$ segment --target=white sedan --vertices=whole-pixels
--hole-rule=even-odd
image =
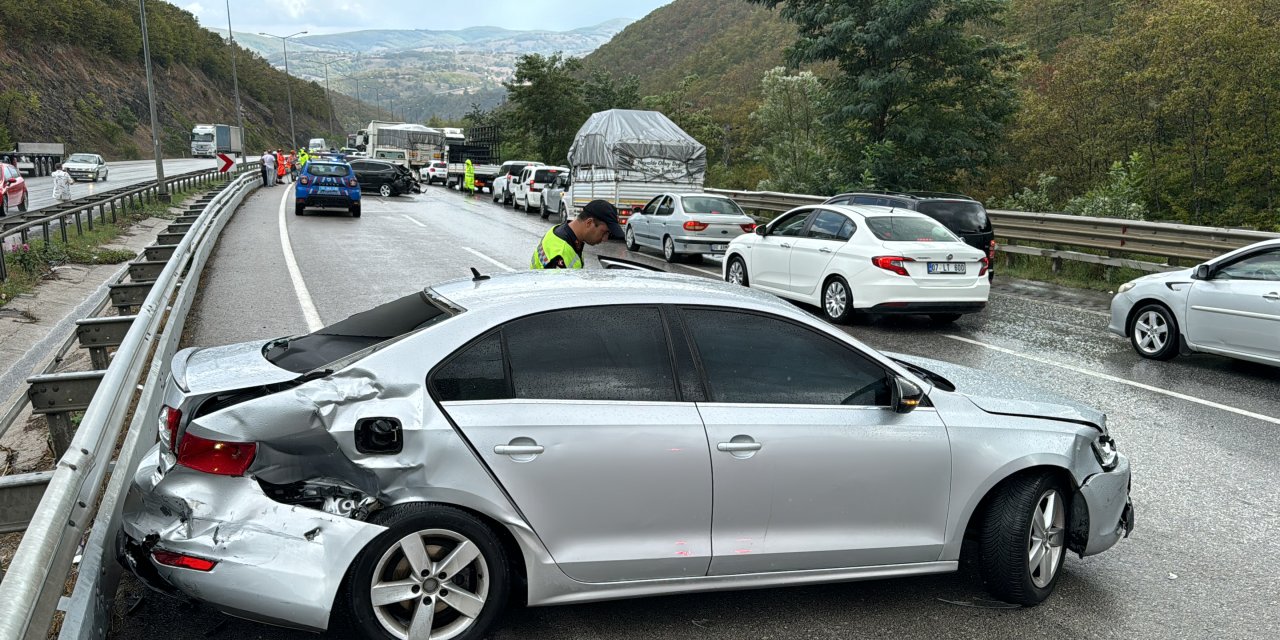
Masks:
[[[1163,360],[1171,359],[1180,353],[1205,352],[1261,363],[1280,366],[1280,239],[1265,241],[1239,249],[1191,269],[1148,275],[1122,285],[1111,303],[1110,331],[1130,339],[1135,351],[1144,358]]]
[[[819,205],[796,208],[730,243],[723,268],[726,281],[763,290],[784,298],[821,307],[829,321],[845,322],[857,311],[881,314],[926,314],[938,322],[953,322],[963,314],[981,311],[988,301],[991,286],[986,276],[990,266],[986,254],[966,244],[933,218],[915,212],[878,206]]]

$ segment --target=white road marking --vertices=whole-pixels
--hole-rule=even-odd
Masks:
[[[324,327],[310,293],[300,272],[291,244],[286,224],[286,206],[293,189],[287,187],[282,195],[279,207],[279,230],[282,248],[287,268],[299,303],[309,330],[313,332]]]
[[[508,272],[513,272],[517,270],[510,267],[505,264],[494,259],[474,249],[467,247],[460,247],[464,250]]]
[[[1071,371],[1095,378],[1140,389],[1224,411],[1270,423],[1280,425],[1280,418],[1268,416],[1233,407],[1172,391],[1071,365],[1058,362],[970,339],[954,335],[943,334],[948,338],[1047,365]]]
[[[414,224],[419,226],[426,229],[426,225],[406,214],[402,214],[402,217]]]

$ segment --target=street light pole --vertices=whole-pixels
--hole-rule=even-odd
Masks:
[[[166,202],[170,200],[164,174],[161,144],[159,137],[160,133],[157,104],[152,69],[151,58],[149,52],[149,40],[145,7],[145,0],[139,0],[140,7],[141,27],[143,42],[145,65],[151,121],[151,128],[158,195],[159,200]]]
[[[307,34],[306,30],[286,36],[279,36],[260,32],[259,35],[276,38],[281,40],[283,45],[287,92],[290,123],[291,140],[290,147],[293,150],[298,148],[292,103],[291,90],[291,77],[289,73],[287,50],[287,40],[296,36]]]
[[[242,150],[239,157],[243,158],[243,148],[245,136],[242,109],[238,87],[238,79],[236,47],[232,27],[229,0],[226,0],[226,4],[228,16],[228,33],[230,44],[230,49],[233,72],[233,88],[235,103],[237,126],[240,132]]]

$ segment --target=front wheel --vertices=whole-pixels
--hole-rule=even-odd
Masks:
[[[1148,304],[1139,309],[1132,320],[1129,332],[1132,346],[1141,357],[1156,360],[1170,360],[1178,354],[1179,336],[1176,319],[1166,307],[1158,304]]]
[[[361,217],[361,209],[360,205],[356,205],[350,208],[350,214],[353,218],[357,218]]]
[[[728,283],[749,287],[749,279],[745,263],[742,258],[735,256],[730,258],[725,277]]]
[[[1066,515],[1069,511],[1066,494],[1051,475],[1042,475],[1013,478],[997,488],[983,514],[981,537],[981,573],[987,589],[998,598],[1007,602],[1030,606],[1039,604],[1051,594],[1060,575],[1065,556],[1068,527]]]
[[[541,219],[545,220],[549,218],[550,213],[546,207],[545,202],[540,202],[539,209],[539,214]]]
[[[562,205],[559,211],[559,220],[561,224],[567,223],[568,221],[567,209]]]
[[[443,505],[407,504],[390,507],[372,516],[370,523],[388,527],[358,555],[345,579],[339,605],[347,611],[340,612],[364,638],[450,638],[456,640],[474,640],[485,637],[507,605],[511,582],[511,570],[505,550],[490,527],[467,512]]]
[[[822,298],[822,305],[825,316],[831,323],[846,323],[853,314],[853,304],[852,297],[847,284],[843,278],[836,276],[828,280],[823,289]]]
[[[393,190],[390,184],[384,184],[379,187],[379,195],[383,197],[391,197],[393,194]]]

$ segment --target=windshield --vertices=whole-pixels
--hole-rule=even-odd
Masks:
[[[968,201],[922,201],[918,205],[916,210],[937,220],[953,231],[963,234],[988,232],[992,230],[991,224],[984,208],[980,203]]]
[[[329,164],[316,162],[309,162],[306,167],[307,171],[314,176],[330,176],[341,177],[349,175],[349,171],[346,165]]]
[[[405,153],[403,152],[378,151],[375,156],[376,158],[383,159],[405,159]]]
[[[192,134],[192,140],[196,142],[210,142],[214,141],[214,135],[211,133],[203,133],[199,134]]]
[[[868,227],[876,238],[882,241],[915,242],[961,242],[958,238],[947,229],[937,222],[931,219],[911,216],[884,216],[867,218],[866,222]]]
[[[299,373],[309,372],[378,344],[403,336],[435,323],[447,317],[444,310],[434,304],[424,292],[418,292],[358,314],[307,335],[270,342],[264,349],[264,357],[278,367]]]
[[[85,154],[74,154],[69,158],[68,162],[73,163],[87,163],[91,164],[96,163],[96,159],[93,155]]]
[[[684,210],[689,213],[724,214],[744,215],[742,209],[732,200],[727,198],[706,196],[683,196],[682,201]]]

